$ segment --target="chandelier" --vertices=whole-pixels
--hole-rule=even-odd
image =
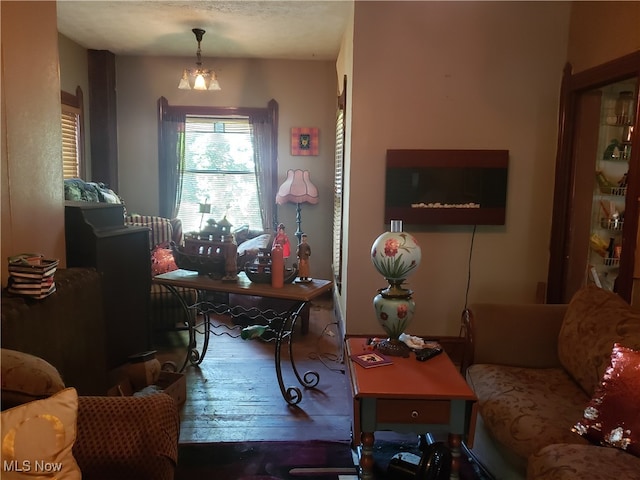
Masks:
[[[202,91],[209,90],[221,90],[215,71],[208,69],[202,67],[201,52],[201,43],[205,30],[198,28],[191,29],[197,40],[196,63],[196,68],[188,68],[184,70],[178,86],[179,89],[190,90],[198,90]]]

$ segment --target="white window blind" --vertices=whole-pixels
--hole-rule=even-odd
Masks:
[[[230,118],[188,115],[186,119],[185,132],[185,159],[181,198],[178,216],[182,221],[184,230],[188,232],[198,231],[205,226],[208,219],[219,221],[225,217],[236,228],[246,224],[253,229],[262,229],[262,224],[256,175],[253,142],[253,129],[247,117],[234,117]],[[210,203],[210,214],[199,213],[201,203]]]
[[[61,122],[62,128],[62,147],[63,169],[63,175],[64,179],[75,178],[80,177],[80,109],[69,105],[62,104]]]
[[[344,109],[339,107],[336,122],[336,145],[335,152],[334,201],[333,224],[333,271],[335,282],[339,291],[341,290],[342,250],[342,223],[343,201],[343,174],[344,152],[344,145],[345,141],[344,136],[345,127],[344,120]]]

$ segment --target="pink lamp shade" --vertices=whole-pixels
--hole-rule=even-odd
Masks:
[[[284,182],[280,186],[276,196],[276,202],[279,206],[285,203],[303,203],[318,204],[318,191],[316,187],[311,181],[309,171],[297,169],[295,170],[289,169],[287,172],[287,177]]]

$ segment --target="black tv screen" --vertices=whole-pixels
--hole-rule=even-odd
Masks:
[[[479,225],[483,224],[500,225],[505,223],[507,191],[508,161],[508,150],[388,150],[387,156],[385,211],[385,223],[397,218],[407,224],[459,224]]]

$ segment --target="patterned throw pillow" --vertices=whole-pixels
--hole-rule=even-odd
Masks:
[[[634,311],[618,294],[590,285],[578,291],[571,300],[558,336],[558,356],[562,365],[572,377],[583,389],[587,395],[592,396],[609,363],[612,345],[617,341],[631,348],[640,349],[640,313]]]
[[[584,411],[583,418],[576,423],[572,430],[596,444],[618,448],[640,457],[640,352],[620,345],[616,343],[611,354],[611,363],[593,397]]]
[[[176,263],[171,249],[158,246],[151,252],[151,260],[152,276],[154,276],[173,271],[179,269]]]
[[[55,478],[59,480],[81,480],[80,470],[72,453],[72,448],[76,438],[78,398],[75,388],[68,388],[46,399],[33,401],[5,411],[1,413],[1,446],[2,478],[8,480],[22,480],[40,478]]]

